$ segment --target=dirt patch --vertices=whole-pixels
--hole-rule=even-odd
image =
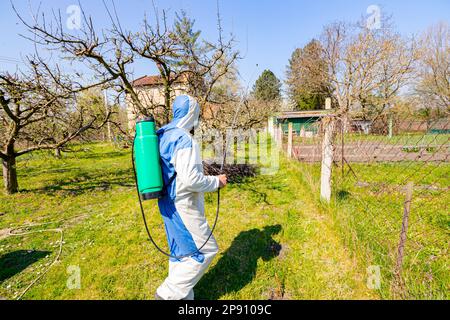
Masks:
[[[344,145],[344,151],[345,159],[349,162],[365,163],[368,162],[396,162],[401,161],[448,162],[448,152],[446,147],[440,146],[414,146],[394,145],[383,143],[369,142],[367,143],[349,143]],[[322,150],[320,144],[314,145],[301,145],[293,146],[293,155],[297,160],[305,162],[320,162]],[[341,162],[341,146],[336,144],[335,150],[337,150],[334,161]]]
[[[0,229],[0,240],[4,239],[10,236],[10,231],[13,229],[7,228],[5,229]]]
[[[268,297],[268,300],[290,300],[290,296],[285,290],[285,280],[284,278],[280,279],[278,275],[275,275],[276,285],[276,286],[270,289]]]
[[[280,260],[284,260],[287,256],[289,252],[289,248],[290,249],[288,245],[284,244],[283,245],[282,243],[281,248],[279,251],[278,259]]]

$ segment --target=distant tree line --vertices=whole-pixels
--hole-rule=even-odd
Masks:
[[[390,17],[386,16],[379,29],[368,28],[363,20],[354,24],[343,22],[337,22],[325,26],[322,33],[318,39],[313,39],[302,48],[298,48],[293,52],[288,64],[286,84],[289,99],[295,110],[320,109],[324,107],[324,98],[331,97],[335,108],[341,112],[358,111],[365,117],[385,111],[390,106],[401,104],[398,100],[405,99],[415,108],[419,110],[428,108],[435,109],[427,113],[449,113],[450,97],[449,77],[450,73],[450,35],[448,23],[440,23],[430,28],[419,37],[407,38],[396,32]]]

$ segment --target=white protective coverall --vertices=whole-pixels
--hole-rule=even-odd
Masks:
[[[172,255],[181,256],[194,252],[204,244],[211,232],[206,220],[204,208],[204,192],[211,192],[219,189],[219,180],[217,176],[204,176],[199,146],[190,134],[191,130],[197,126],[200,111],[198,103],[193,98],[183,94],[175,99],[173,105],[173,121],[157,131],[159,142],[163,179],[166,186],[166,193],[158,202],[159,208],[164,221],[168,244]],[[177,260],[173,258],[169,258],[169,275],[157,290],[157,295],[164,300],[194,299],[193,287],[197,284],[218,251],[218,247],[213,235],[201,251],[191,256]],[[172,182],[169,181],[176,174]]]

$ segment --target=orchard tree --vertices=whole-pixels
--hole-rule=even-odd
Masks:
[[[264,102],[273,101],[279,101],[281,98],[281,83],[279,79],[275,75],[272,71],[268,70],[264,70],[260,76],[256,81],[253,87],[253,95],[257,100],[266,101]]]
[[[233,144],[236,136],[241,139],[253,129],[262,128],[266,123],[269,116],[279,110],[280,103],[279,99],[263,101],[255,98],[253,94],[248,94],[248,88],[244,88],[238,79],[238,72],[235,66],[232,65],[229,73],[217,82],[212,91],[210,101],[205,105],[200,130],[196,131],[203,142],[215,145],[216,150],[222,149],[222,154],[226,156],[225,148],[229,143]]]
[[[77,95],[77,106],[86,110],[90,110],[88,112],[99,119],[103,119],[106,113],[110,113],[110,115],[104,129],[96,131],[95,130],[91,130],[82,134],[80,138],[87,141],[112,141],[112,134],[111,125],[116,124],[119,110],[109,105],[108,101],[105,101],[105,92],[100,87],[97,87],[81,92]]]
[[[4,185],[6,193],[11,194],[18,192],[18,185],[16,163],[16,158],[38,150],[60,150],[68,143],[90,129],[98,129],[106,123],[109,117],[110,113],[103,114],[93,113],[91,109],[77,104],[77,94],[96,85],[84,86],[76,82],[73,77],[61,74],[58,68],[52,69],[40,59],[28,59],[29,68],[15,74],[10,74],[6,72],[0,72],[0,159],[2,160]]]
[[[207,104],[203,119],[204,129],[213,129],[225,134],[228,129],[248,129],[260,127],[266,123],[267,117],[275,112],[279,110],[279,98],[275,98],[270,100],[257,99],[254,93],[250,94],[242,87],[237,78],[237,70],[233,67],[231,72],[220,80],[214,88],[211,95],[211,103]]]
[[[394,32],[390,20],[387,16],[383,22],[383,29],[369,29],[363,23],[351,24],[343,22],[337,22],[325,26],[320,39],[322,50],[322,56],[327,66],[324,76],[330,87],[330,91],[333,102],[338,107],[338,112],[343,114],[354,111],[377,115],[385,111],[387,106],[393,102],[399,93],[411,80],[417,58],[417,53],[414,41],[404,39]]]
[[[123,27],[113,1],[109,6],[105,4],[105,9],[110,18],[111,28],[98,31],[94,26],[93,19],[81,10],[83,24],[79,30],[69,31],[65,28],[60,14],[56,13],[49,20],[44,13],[36,12],[29,22],[18,13],[19,17],[30,33],[30,38],[38,46],[56,52],[67,60],[89,66],[98,82],[108,83],[121,95],[125,95],[134,110],[136,117],[153,115],[161,125],[170,121],[171,112],[172,88],[177,81],[183,80],[189,83],[189,93],[197,98],[202,106],[209,100],[213,88],[219,79],[228,73],[230,67],[239,56],[234,49],[234,38],[224,40],[219,13],[217,18],[218,32],[217,40],[211,41],[201,37],[201,32],[194,28],[194,21],[183,12],[175,17],[174,23],[170,23],[165,12],[154,11],[155,21],[151,22],[145,15],[139,30],[128,30]],[[133,86],[132,70],[137,59],[152,63],[159,71],[163,84],[164,103],[161,104],[148,97],[140,90]]]
[[[450,111],[450,26],[446,23],[442,22],[429,28],[422,36],[420,40],[420,50],[421,54],[418,75],[418,81],[415,88],[417,95],[423,99],[424,105],[433,106],[448,114]]]

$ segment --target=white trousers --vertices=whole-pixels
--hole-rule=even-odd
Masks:
[[[162,284],[157,290],[157,294],[164,300],[194,300],[194,295],[193,288],[199,281],[218,252],[218,246],[213,235],[208,242],[200,251],[204,255],[204,259],[201,263],[190,257],[184,258],[179,261],[169,261],[169,272],[168,276]],[[194,200],[194,204],[184,204],[176,203],[176,208],[186,227],[191,234],[198,249],[204,244],[210,234],[210,229],[207,223],[203,210],[199,210],[203,205],[203,197],[199,197],[200,203]]]

